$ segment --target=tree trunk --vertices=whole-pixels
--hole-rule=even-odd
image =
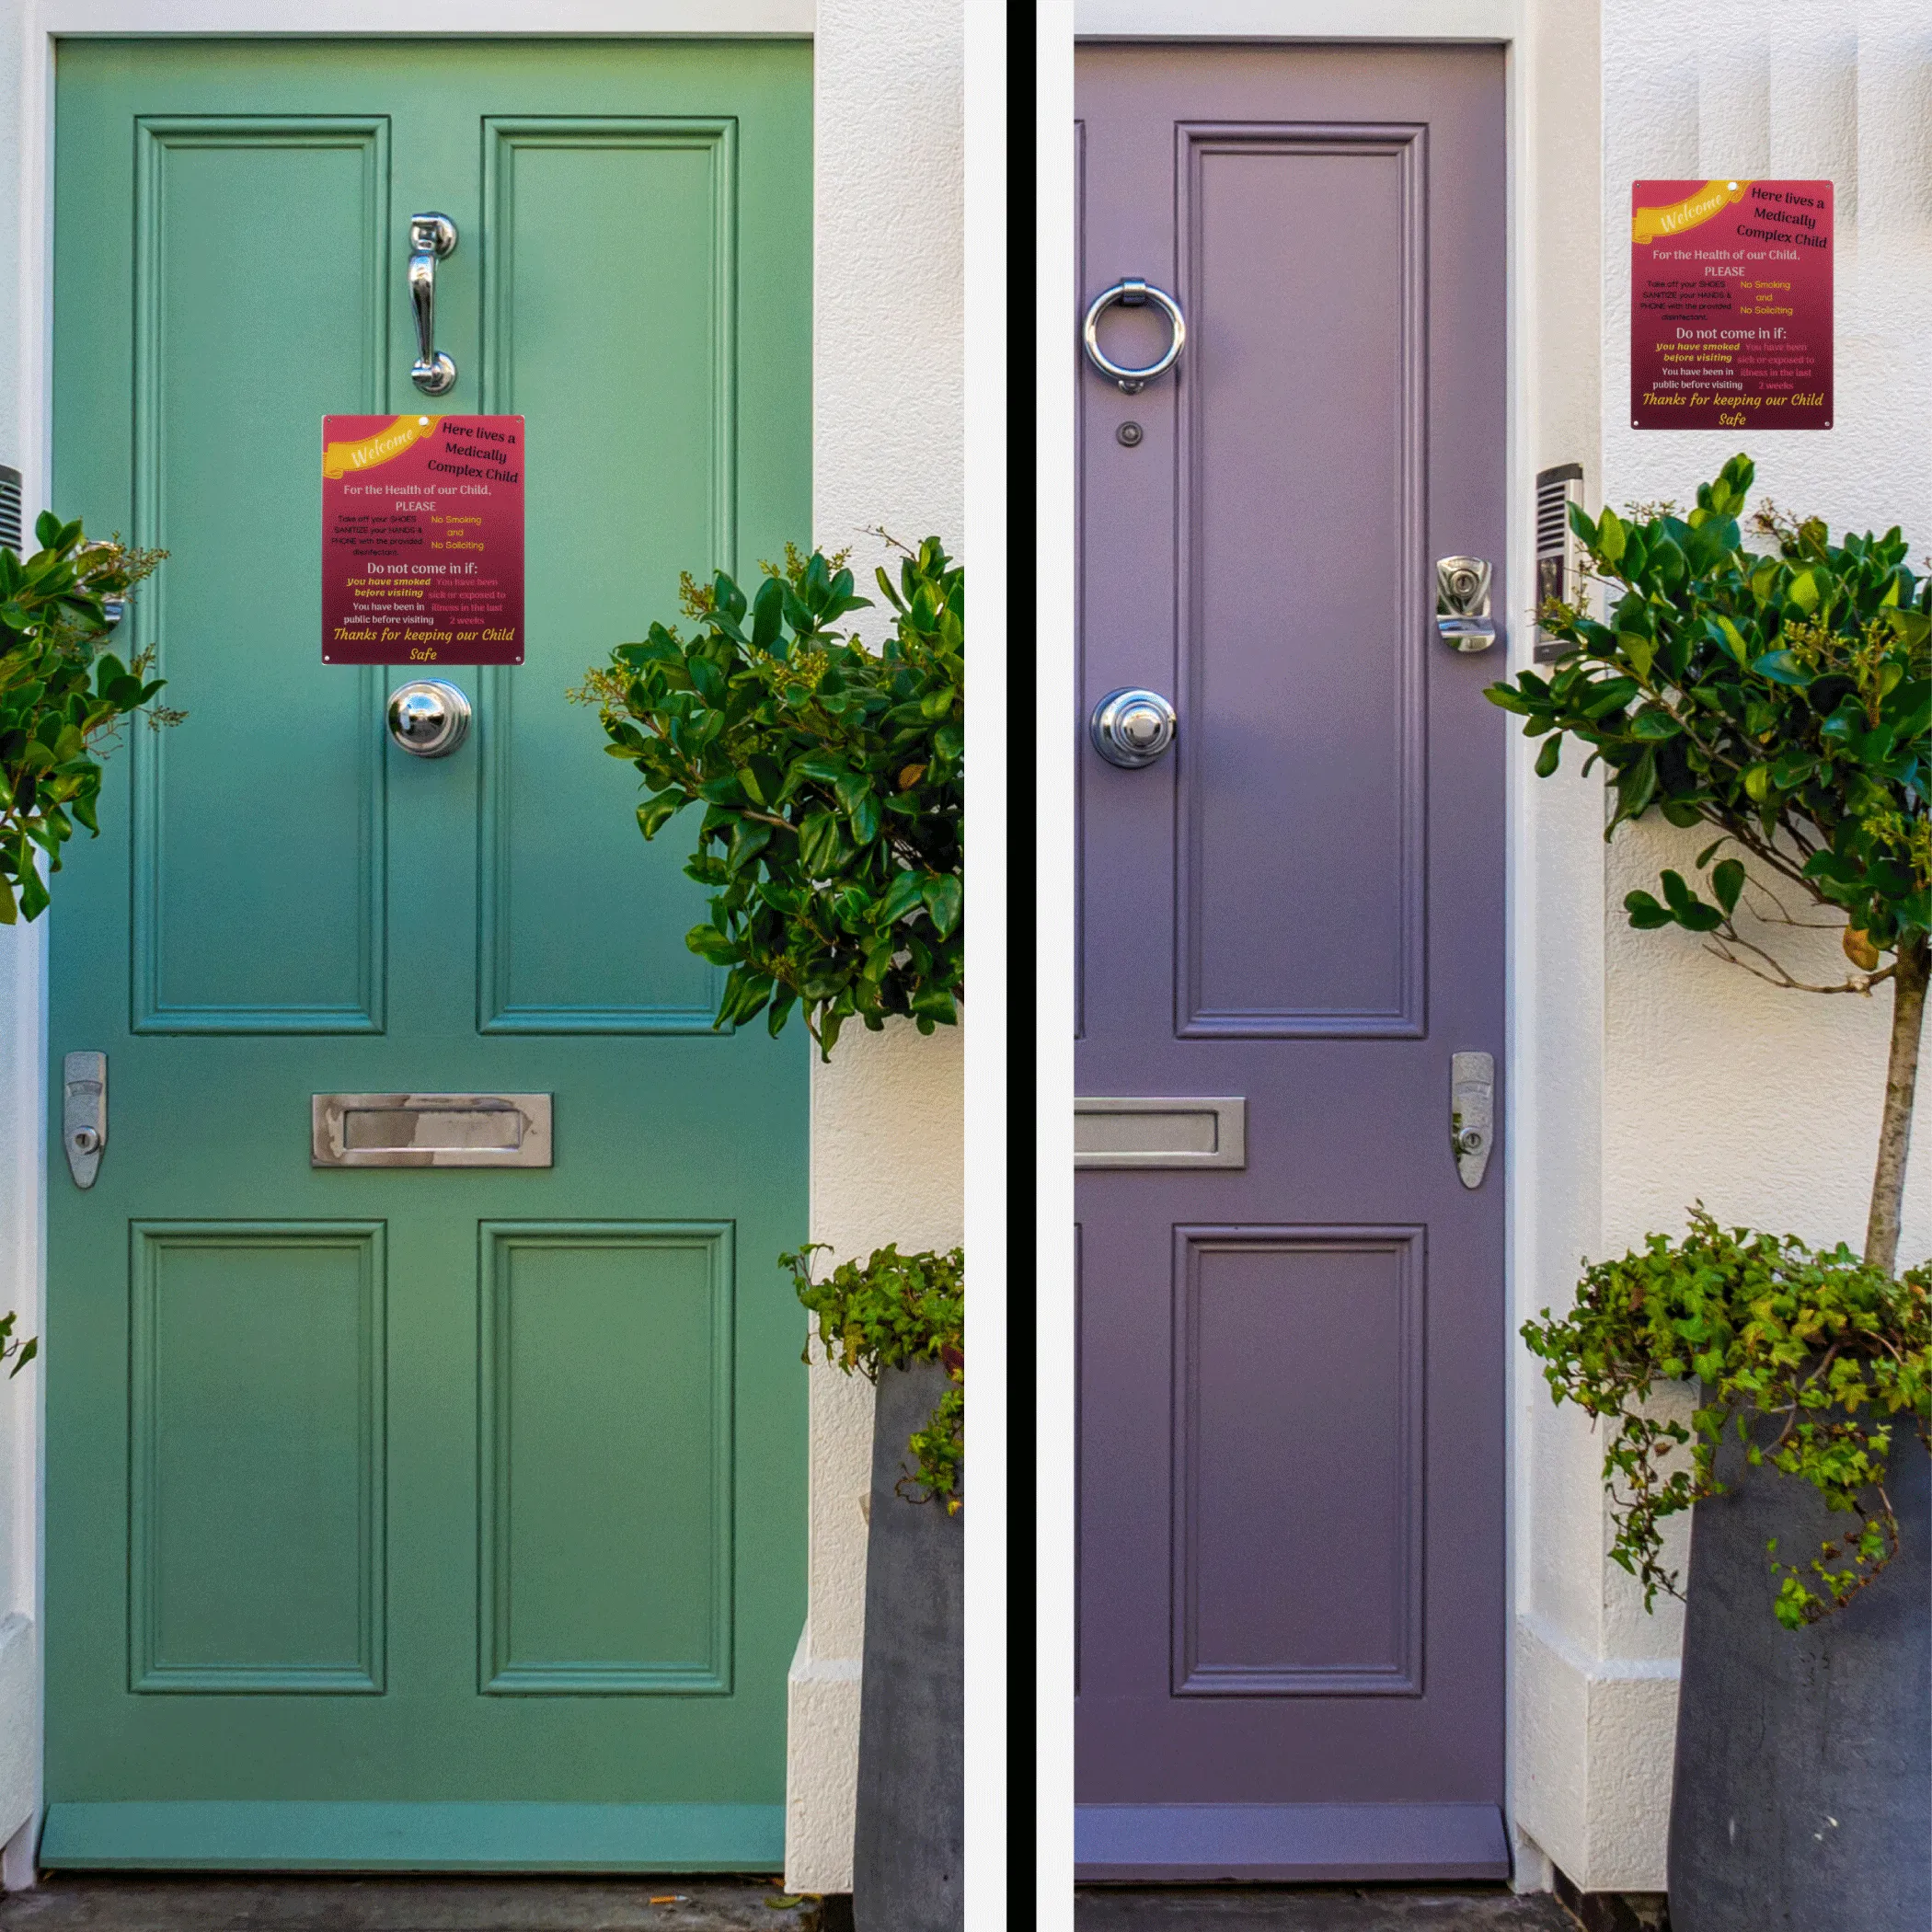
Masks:
[[[1896,952],[1890,1053],[1879,1147],[1866,1241],[1866,1261],[1891,1273],[1896,1272],[1899,1237],[1928,977],[1932,977],[1932,940],[1922,938]]]

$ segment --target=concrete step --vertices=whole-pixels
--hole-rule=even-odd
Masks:
[[[1080,1888],[1076,1892],[1075,1932],[1579,1932],[1578,1922],[1549,1894],[1513,1895],[1499,1888],[1463,1889],[1339,1886]]]
[[[821,1915],[814,1900],[776,1904],[786,1896],[768,1880],[703,1878],[627,1880],[227,1877],[52,1876],[30,1890],[0,1895],[0,1932],[817,1932]]]

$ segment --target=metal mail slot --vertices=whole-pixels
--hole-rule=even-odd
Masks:
[[[548,1167],[552,1166],[552,1097],[548,1094],[316,1094],[312,1097],[312,1166],[319,1167]]]
[[[1075,1100],[1075,1164],[1077,1168],[1245,1168],[1245,1098],[1157,1097],[1122,1098],[1080,1097]]]

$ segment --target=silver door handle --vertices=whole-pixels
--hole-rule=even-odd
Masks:
[[[435,269],[437,261],[454,253],[458,238],[455,224],[443,213],[428,213],[411,216],[408,282],[415,316],[420,355],[411,371],[412,379],[421,392],[437,397],[446,393],[455,383],[457,373],[451,357],[434,348]]]
[[[441,758],[451,754],[464,743],[473,717],[468,696],[457,686],[443,679],[424,679],[407,682],[391,692],[385,709],[385,719],[390,737],[402,750],[420,758]]]
[[[1160,694],[1136,686],[1110,691],[1097,703],[1089,718],[1089,740],[1099,755],[1112,765],[1126,769],[1141,768],[1156,763],[1171,747],[1177,732],[1177,716],[1171,704]]]
[[[1183,312],[1175,297],[1143,280],[1126,279],[1099,293],[1087,309],[1083,325],[1083,340],[1087,355],[1098,371],[1114,381],[1122,393],[1138,394],[1147,383],[1171,368],[1179,359],[1186,340],[1187,329]],[[1167,316],[1172,336],[1167,351],[1154,362],[1140,368],[1126,368],[1116,364],[1099,349],[1098,332],[1099,318],[1106,309],[1117,303],[1125,306],[1156,305]]]

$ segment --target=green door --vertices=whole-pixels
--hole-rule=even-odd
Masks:
[[[48,1865],[765,1869],[782,1857],[786,1670],[804,1614],[803,1320],[775,1258],[805,1233],[807,1040],[712,1032],[714,975],[683,943],[702,908],[673,837],[638,838],[633,774],[603,754],[596,717],[565,697],[589,663],[671,607],[680,568],[750,569],[809,527],[811,51],[801,42],[67,41],[57,64],[56,493],[62,513],[172,552],[131,619],[188,721],[132,731],[111,762],[100,840],[75,848],[52,919],[51,1055],[105,1051],[110,1114],[98,1184],[77,1188],[51,1123],[48,1317]],[[453,217],[460,241],[438,270],[436,336],[460,374],[431,409],[527,418],[528,655],[517,669],[438,669],[472,697],[477,722],[456,754],[421,761],[388,742],[382,702],[410,673],[323,665],[319,632],[320,418],[415,409],[408,223],[429,210]],[[310,1167],[314,1094],[550,1094],[556,1162],[545,1169]]]

